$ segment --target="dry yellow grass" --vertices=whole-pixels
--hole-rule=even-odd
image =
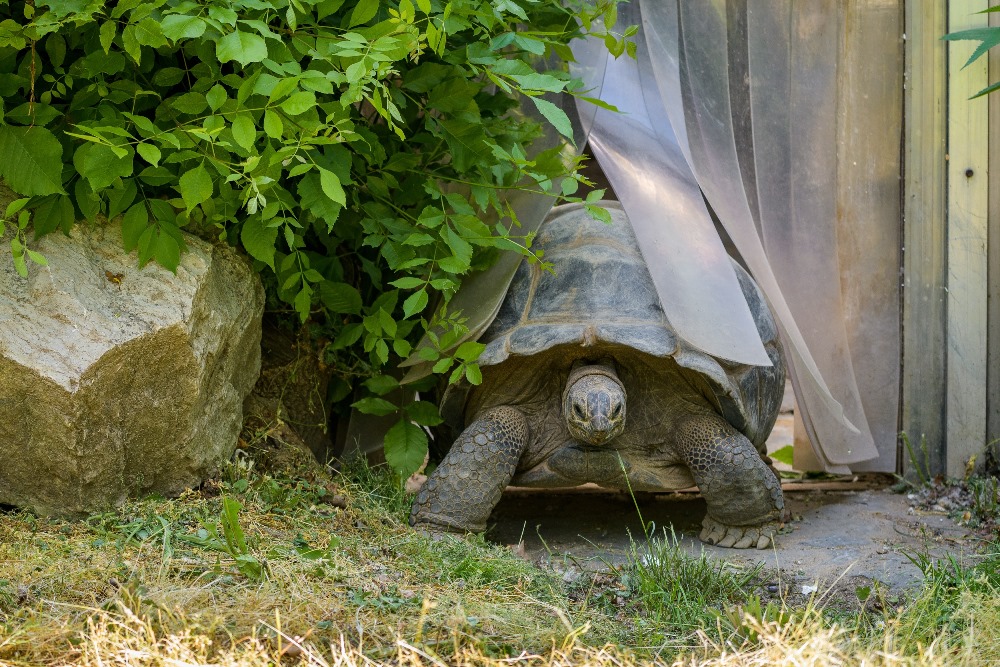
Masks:
[[[490,655],[456,635],[451,650],[443,653],[402,638],[377,646],[377,657],[364,642],[353,644],[344,639],[326,645],[282,632],[279,618],[247,636],[229,637],[222,643],[214,636],[189,628],[168,631],[161,619],[153,620],[122,605],[117,610],[97,612],[90,616],[72,651],[56,656],[47,664],[86,667],[136,666],[173,667],[202,665],[252,667],[281,664],[308,665],[318,667],[350,667],[388,664],[416,667],[447,665],[494,667],[508,666],[539,667],[585,666],[604,667],[630,667],[634,665],[672,665],[676,667],[762,667],[770,665],[797,667],[822,667],[834,665],[875,667],[969,665],[995,665],[999,659],[995,630],[977,636],[975,631],[958,645],[943,634],[927,645],[898,653],[892,645],[899,637],[886,633],[883,647],[864,644],[845,630],[824,624],[817,613],[795,623],[782,625],[746,618],[747,628],[756,633],[755,641],[736,646],[718,642],[705,631],[699,633],[702,646],[670,661],[650,656],[638,656],[614,644],[596,648],[582,643],[577,633],[569,633],[561,643],[543,652],[520,651],[500,658]],[[167,625],[179,623],[180,619],[168,619]],[[2,665],[28,664],[0,661]]]
[[[194,492],[173,500],[147,500],[77,523],[36,518],[24,513],[0,513],[0,665],[158,666],[215,665],[480,665],[484,666],[779,665],[1000,665],[1000,576],[988,568],[935,571],[924,591],[901,608],[888,604],[864,612],[809,608],[762,612],[759,607],[723,608],[697,631],[663,626],[668,615],[659,613],[615,572],[572,592],[559,577],[516,558],[508,549],[478,540],[431,542],[405,526],[407,500],[382,480],[364,472],[360,482],[337,481],[347,507],[329,503],[329,480],[273,479],[243,463],[228,471],[219,489],[244,504],[238,520],[248,545],[240,554],[205,546],[224,515],[221,498]],[[245,559],[261,567],[266,575],[254,576]]]

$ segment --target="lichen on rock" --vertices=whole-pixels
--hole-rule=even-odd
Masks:
[[[123,252],[118,222],[77,223],[70,236],[53,232],[31,246],[47,258],[48,266],[30,266],[27,280],[17,275],[9,259],[0,259],[0,461],[0,502],[29,508],[44,514],[70,515],[109,507],[131,496],[152,493],[173,494],[198,483],[233,453],[242,421],[242,404],[259,375],[263,290],[253,269],[232,250],[189,237],[175,275],[152,262],[139,270],[135,254]]]

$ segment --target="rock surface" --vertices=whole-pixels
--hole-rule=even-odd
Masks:
[[[151,493],[173,494],[199,483],[233,453],[242,421],[242,403],[259,375],[261,323],[264,295],[256,274],[234,253],[189,236],[176,275],[151,262],[139,270],[135,253],[123,253],[118,223],[76,224],[71,237],[54,232],[31,246],[48,258],[48,267],[30,266],[27,281],[16,274],[9,256],[0,256],[0,462],[0,502],[27,507],[44,514],[76,514],[115,505],[130,496]]]

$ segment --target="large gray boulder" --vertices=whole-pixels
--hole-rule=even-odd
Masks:
[[[32,246],[48,259],[47,267],[30,265],[26,281],[16,274],[9,256],[0,254],[0,502],[30,508],[40,513],[70,515],[106,508],[133,496],[151,493],[174,494],[203,480],[234,453],[242,420],[242,404],[259,375],[261,322],[264,299],[261,284],[250,266],[229,249],[212,246],[189,235],[176,275],[152,263],[138,270],[136,255],[123,253],[119,223],[77,224],[70,237],[54,232]],[[9,230],[0,248],[9,248]]]

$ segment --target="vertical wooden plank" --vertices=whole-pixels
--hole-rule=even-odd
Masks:
[[[901,3],[896,0],[841,0],[839,6],[843,23],[838,64],[837,139],[837,207],[836,226],[844,327],[861,405],[879,455],[877,459],[850,465],[853,472],[897,472],[898,459],[897,445],[900,373],[900,320],[901,164],[903,32]]]
[[[905,0],[904,151],[904,193],[902,335],[903,341],[901,416],[900,426],[917,450],[925,442],[930,473],[943,473],[945,468],[946,299],[946,265],[947,231],[945,208],[945,165],[947,65],[945,43],[939,39],[947,30],[947,3],[922,0]],[[900,457],[905,473],[914,472],[904,451]]]
[[[986,58],[964,66],[975,47],[974,41],[949,42],[948,67],[948,289],[947,426],[947,474],[961,476],[970,457],[981,454],[985,443],[986,431],[987,343],[988,133],[988,102],[986,98],[968,99],[988,84],[988,68]],[[952,0],[949,4],[949,32],[987,26],[988,16],[976,13],[988,8],[988,0]]]
[[[987,346],[987,443],[1000,441],[1000,94],[995,93],[988,96],[989,112],[989,172],[988,289],[989,293]],[[989,56],[990,81],[996,81],[1000,76],[1000,50],[992,49]],[[990,13],[990,26],[1000,26],[1000,13]]]

